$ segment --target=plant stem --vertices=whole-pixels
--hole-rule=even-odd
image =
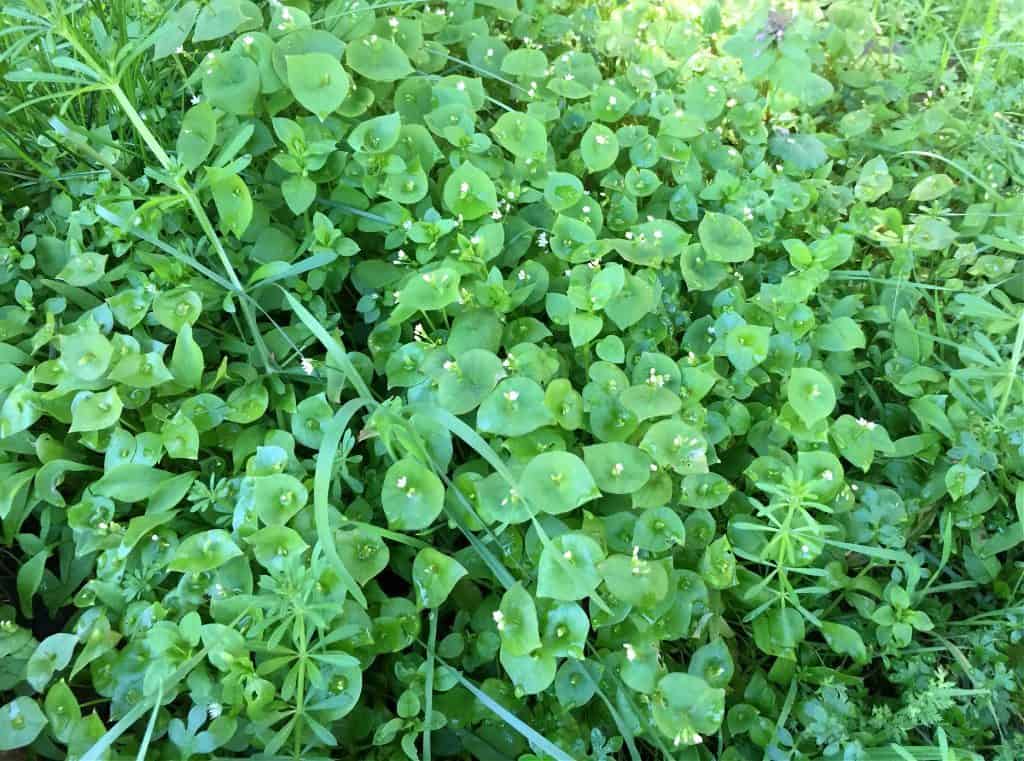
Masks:
[[[424,720],[422,748],[423,761],[431,761],[431,718],[433,707],[433,694],[434,666],[437,631],[437,609],[431,609],[429,616],[429,634],[427,648],[425,687]]]
[[[222,243],[195,192],[183,177],[175,177],[174,182],[175,189],[182,194],[214,249],[226,273],[234,293],[239,296],[237,300],[250,331],[258,353],[267,373],[273,372],[270,358],[251,305],[242,297],[243,291],[242,285]],[[174,169],[171,159],[160,144],[117,82],[110,82],[108,88],[146,145],[156,157],[164,170],[170,174]]]

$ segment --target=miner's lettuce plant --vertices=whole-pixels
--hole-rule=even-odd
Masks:
[[[13,0],[0,11],[0,294],[0,750],[49,759],[195,758],[772,761],[1014,761],[1024,756],[1024,265],[1021,9],[1011,3],[790,3],[515,0],[329,2]]]

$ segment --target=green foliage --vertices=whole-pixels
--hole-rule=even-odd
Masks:
[[[1013,3],[787,3],[517,0],[436,3],[14,0],[2,9],[0,78],[0,749],[38,758],[183,760],[192,758],[771,761],[1017,761],[1024,756],[1024,178],[1021,8]]]

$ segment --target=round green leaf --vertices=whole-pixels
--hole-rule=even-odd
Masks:
[[[78,639],[75,635],[66,633],[58,633],[49,636],[38,645],[28,662],[26,669],[26,679],[36,692],[41,692],[49,682],[55,672],[62,670],[69,664]]]
[[[229,51],[215,55],[212,60],[205,61],[202,65],[204,69],[203,90],[206,101],[211,105],[231,114],[243,115],[252,113],[255,102],[260,90],[260,78],[258,66],[249,58],[235,51]]]
[[[500,145],[517,157],[545,156],[547,149],[547,135],[543,124],[535,118],[527,114],[516,112],[505,112],[495,123],[491,130]]]
[[[462,415],[479,406],[493,389],[498,381],[506,375],[500,359],[492,352],[482,349],[471,349],[462,353],[456,361],[446,361],[438,382],[438,402],[453,414]]]
[[[180,543],[168,567],[169,570],[196,574],[217,569],[228,561],[243,554],[226,530],[213,529],[193,534]]]
[[[412,73],[413,69],[405,52],[399,46],[389,39],[375,35],[351,41],[346,50],[346,62],[351,69],[367,79],[380,82],[392,82],[403,78]]]
[[[266,525],[284,525],[308,502],[308,491],[302,483],[293,476],[283,473],[253,477],[253,497],[256,514]]]
[[[703,679],[689,674],[673,673],[665,676],[659,681],[653,702],[653,716],[655,724],[663,734],[672,740],[673,744],[690,746],[702,743],[704,736],[714,734],[720,726],[724,715],[725,690],[708,685]]]
[[[556,537],[542,549],[538,570],[538,596],[568,601],[581,599],[592,593],[600,583],[601,578],[596,566],[604,557],[604,552],[595,540],[582,533],[568,533]]]
[[[587,466],[576,456],[567,452],[554,451],[540,454],[529,462],[521,475],[519,493],[534,509],[551,514],[561,514],[574,509],[601,495]]]
[[[111,388],[103,392],[82,391],[76,394],[71,404],[71,414],[72,418],[70,432],[98,431],[114,425],[119,419],[123,409],[123,404],[115,388]]]
[[[819,371],[811,368],[796,368],[791,372],[787,387],[787,400],[806,425],[811,426],[830,415],[836,406],[835,390],[829,378]]]
[[[525,655],[540,647],[539,627],[536,606],[532,597],[520,583],[517,583],[504,593],[499,607],[492,616],[502,643],[502,652],[515,656]]]
[[[0,752],[23,747],[33,742],[46,725],[47,721],[45,716],[35,700],[28,697],[18,697],[0,708]]]
[[[631,494],[643,487],[650,478],[652,462],[647,454],[637,447],[621,442],[613,442],[584,447],[584,460],[587,467],[601,491],[612,494]]]
[[[488,176],[469,162],[465,162],[450,175],[443,188],[443,199],[446,208],[454,214],[460,215],[467,220],[476,219],[495,210],[497,206],[497,198],[495,186]]]
[[[619,141],[614,132],[604,125],[597,123],[592,123],[581,138],[580,150],[584,163],[590,172],[598,172],[610,168],[615,162],[619,152]]]
[[[110,341],[95,329],[72,334],[64,337],[61,342],[61,362],[65,369],[75,377],[85,381],[95,381],[102,377],[109,365],[113,352]]]
[[[714,212],[707,212],[698,226],[698,237],[709,260],[719,262],[742,262],[752,258],[754,251],[754,243],[750,233],[743,224],[731,216]]]
[[[412,578],[418,604],[425,608],[437,608],[445,601],[460,578],[467,574],[466,569],[454,559],[432,548],[423,548],[417,555],[413,565]]]
[[[395,462],[387,471],[381,495],[381,502],[390,526],[398,530],[419,530],[428,527],[441,512],[444,504],[444,488],[442,482],[433,472],[414,460],[407,458]]]
[[[512,377],[501,381],[498,385],[483,401],[477,413],[477,427],[479,431],[510,437],[521,436],[555,422],[545,403],[545,393],[541,386],[531,379],[523,377]]]
[[[337,59],[326,53],[314,52],[287,56],[286,61],[289,87],[298,102],[322,121],[339,108],[347,95],[351,85],[350,78]]]

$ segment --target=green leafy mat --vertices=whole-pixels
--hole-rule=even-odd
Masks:
[[[1007,0],[792,3],[517,0],[410,1],[10,0],[0,19],[0,750],[40,759],[289,759],[542,761],[1018,761],[1024,757],[1024,110],[1024,6]]]

